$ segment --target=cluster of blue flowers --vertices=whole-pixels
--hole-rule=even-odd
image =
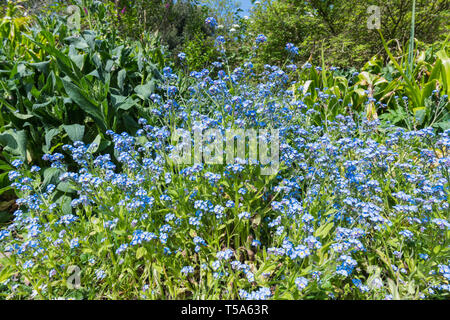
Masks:
[[[30,274],[37,279],[63,282],[67,265],[80,265],[84,281],[103,292],[112,292],[125,283],[131,283],[148,297],[163,297],[166,292],[190,292],[189,297],[200,297],[202,288],[214,288],[216,296],[249,299],[316,297],[345,297],[350,291],[364,298],[392,298],[393,291],[386,279],[395,279],[400,293],[409,295],[411,279],[421,298],[449,294],[449,206],[450,130],[439,133],[429,128],[411,132],[395,127],[380,127],[380,122],[347,115],[315,122],[321,106],[334,97],[318,87],[317,104],[307,106],[308,91],[293,95],[289,71],[267,64],[259,75],[250,63],[229,73],[222,69],[222,62],[216,62],[214,73],[207,69],[190,72],[188,97],[180,97],[177,77],[170,67],[164,70],[166,96],[152,94],[151,117],[139,121],[141,128],[135,136],[107,131],[114,145],[114,154],[97,155],[90,151],[97,147],[79,142],[64,147],[65,155],[60,153],[48,154],[43,157],[59,174],[59,181],[44,185],[37,166],[26,172],[24,162],[16,160],[9,175],[12,185],[21,195],[13,223],[0,232],[0,248],[3,256],[17,271],[1,284],[14,296],[20,287],[28,286],[44,297],[50,292],[42,285],[24,283]],[[200,164],[177,166],[173,161],[174,142],[169,139],[173,127],[189,130],[278,128],[280,132],[280,159],[282,164],[278,173],[269,177],[260,174],[263,165],[257,161],[250,162],[236,158],[233,164],[216,165]],[[73,171],[63,162],[69,156],[79,167]],[[52,290],[53,294],[65,295],[67,288],[62,285]],[[298,53],[298,48],[289,43],[286,48],[292,56]],[[217,26],[215,18],[207,18],[206,23],[213,28]],[[255,38],[258,45],[268,40],[263,34]],[[162,288],[169,283],[183,290]],[[161,286],[162,277],[168,282]]]

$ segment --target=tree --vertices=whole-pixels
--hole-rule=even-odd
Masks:
[[[326,60],[338,66],[353,66],[358,67],[365,63],[372,55],[385,53],[377,30],[368,30],[367,25],[368,14],[367,9],[370,5],[379,5],[381,12],[381,31],[386,39],[396,39],[400,45],[405,45],[409,38],[411,18],[411,0],[308,0],[263,0],[259,6],[253,11],[251,28],[254,33],[263,33],[269,38],[265,51],[261,56],[271,62],[281,62],[287,57],[283,47],[288,41],[298,45],[300,50],[299,59],[304,61],[311,57],[315,60],[319,60],[322,44],[326,55]],[[449,5],[448,0],[417,0],[416,5],[416,39],[427,44],[435,43],[448,33]]]
[[[207,6],[209,10],[218,20],[218,22],[227,28],[230,28],[235,21],[235,16],[238,9],[240,5],[239,1],[231,0],[200,0],[200,4]]]

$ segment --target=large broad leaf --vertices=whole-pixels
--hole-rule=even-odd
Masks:
[[[45,146],[43,146],[43,151],[47,153],[50,150],[51,146],[52,139],[57,135],[59,134],[60,130],[57,128],[52,128],[54,129],[47,130],[45,134]]]
[[[441,128],[443,131],[448,130],[450,129],[450,116],[445,117],[443,120],[439,122],[434,124],[434,125],[432,126]]]
[[[56,101],[56,97],[50,97],[52,98],[47,98],[47,101],[43,103],[37,103],[33,104],[33,111],[37,110],[38,109],[44,108],[50,105],[55,103]]]
[[[60,182],[57,186],[57,190],[58,190],[64,193],[76,193],[76,189],[74,187],[70,182],[66,181],[62,182]]]
[[[122,91],[124,88],[124,86],[126,75],[127,74],[125,69],[123,69],[118,72],[117,81],[119,87]]]
[[[113,95],[112,93],[111,97],[111,101],[113,106],[116,111],[119,110],[128,110],[135,105],[136,105],[136,101],[130,97],[127,97],[119,95]]]
[[[98,124],[101,129],[106,130],[106,124],[102,113],[100,109],[99,105],[90,98],[87,93],[71,82],[65,77],[62,81],[65,89],[70,98],[84,111],[93,118],[96,123]]]
[[[78,37],[72,36],[64,39],[64,40],[69,42],[71,46],[72,46],[77,49],[81,49],[81,50],[89,48],[89,47],[85,39],[82,37],[76,36]]]
[[[440,50],[436,55],[441,61],[441,79],[443,83],[445,92],[448,94],[450,91],[450,59],[444,50]]]
[[[88,152],[92,153],[93,154],[97,152],[101,152],[111,144],[111,141],[103,139],[101,134],[98,134],[92,142],[88,150]]]
[[[75,81],[79,81],[81,76],[81,72],[75,64],[71,60],[68,56],[65,55],[59,50],[57,48],[50,45],[46,45],[42,43],[35,41],[31,36],[24,34],[24,36],[44,50],[55,58],[59,68],[64,74],[68,76]],[[49,35],[46,34],[44,30],[40,32],[51,42],[49,39]]]
[[[125,114],[122,115],[122,119],[123,123],[129,132],[136,132],[139,128],[140,130],[140,125],[138,124],[134,118],[129,115],[125,113]]]
[[[56,185],[58,183],[59,179],[58,179],[61,173],[61,170],[57,168],[50,168],[52,167],[45,169],[43,173],[44,180],[43,181],[43,188],[45,188],[50,184],[54,184]]]
[[[69,137],[73,142],[78,141],[82,141],[83,139],[84,134],[85,130],[85,126],[84,125],[74,124],[72,125],[63,125],[64,130],[65,130]]]
[[[422,106],[420,93],[420,89],[416,83],[410,79],[403,69],[398,63],[393,55],[389,49],[387,43],[384,38],[380,30],[378,30],[385,50],[394,66],[401,75],[405,83],[405,90],[410,98],[412,102],[415,107],[420,107]]]
[[[0,222],[1,224],[6,223],[10,221],[11,221],[12,217],[13,217],[9,212],[5,211],[0,211]],[[3,193],[1,189],[0,192],[1,195]]]
[[[414,108],[413,111],[415,118],[418,124],[420,125],[424,122],[427,112],[425,107],[417,107],[419,108]]]
[[[89,148],[88,151],[93,154],[94,153],[99,149],[102,138],[100,134],[98,134],[92,143],[91,143]]]
[[[316,230],[315,235],[317,237],[326,237],[331,230],[333,228],[334,224],[333,222],[329,222],[331,223],[323,224]]]
[[[50,60],[47,61],[46,61],[35,63],[28,63],[28,65],[35,68],[42,73],[47,74],[50,64]]]
[[[14,154],[22,157],[22,159],[27,159],[27,139],[26,134],[24,130],[18,131],[8,130],[1,134],[0,135],[0,145],[4,146],[6,151],[10,151]]]
[[[421,102],[423,107],[425,104],[425,99],[429,98],[432,94],[433,90],[437,89],[436,88],[437,80],[433,79],[424,85],[421,91]]]
[[[56,199],[55,203],[59,204],[64,215],[71,214],[72,214],[72,210],[71,203],[72,199],[71,197],[66,195],[62,195],[62,196],[57,199]],[[60,184],[61,186],[61,183]],[[58,186],[59,188],[59,185]]]
[[[154,92],[155,88],[155,84],[154,80],[152,80],[147,83],[146,84],[137,86],[134,90],[139,97],[144,100],[145,100],[149,99],[150,95]]]
[[[72,48],[73,48],[72,46],[69,55],[70,58],[75,65],[81,70],[83,69],[85,61],[85,55],[81,54],[77,54],[76,51],[72,52]]]

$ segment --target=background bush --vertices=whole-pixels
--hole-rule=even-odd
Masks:
[[[309,1],[295,0],[263,0],[260,5],[255,6],[252,16],[251,32],[266,34],[269,39],[261,59],[267,63],[282,63],[287,56],[283,50],[285,43],[292,42],[300,48],[299,61],[307,61],[311,56],[314,62],[319,60],[322,46],[324,47],[327,63],[337,66],[346,67],[360,67],[375,54],[382,54],[386,56],[377,30],[370,30],[366,27],[369,15],[366,11],[370,5],[378,5],[381,9],[381,31],[386,39],[396,39],[401,47],[406,43],[410,35],[411,13],[411,0],[370,1],[356,0],[332,1],[313,0]],[[431,44],[445,38],[449,31],[449,2],[444,0],[437,0],[427,1],[421,0],[416,2],[416,38],[425,44]]]

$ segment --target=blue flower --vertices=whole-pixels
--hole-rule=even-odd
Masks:
[[[69,246],[70,244],[70,248],[72,249],[75,248],[79,246],[79,239],[77,238],[75,238],[71,240]]]
[[[34,266],[34,262],[32,260],[28,260],[23,264],[23,268],[25,269],[29,269],[33,267]]]
[[[307,286],[309,282],[305,277],[299,277],[295,279],[295,283],[298,289],[298,290],[303,291]]]
[[[259,44],[263,43],[267,41],[267,37],[265,35],[261,34],[257,36],[256,39],[256,43]]]
[[[192,274],[194,273],[194,268],[191,266],[186,266],[181,269],[181,273],[185,275]]]
[[[18,168],[22,166],[23,165],[23,161],[17,159],[13,161],[12,160],[11,164],[13,167]]]
[[[102,280],[106,277],[106,273],[105,271],[101,269],[97,269],[96,271],[95,269],[95,273],[97,280]]]
[[[398,233],[406,238],[406,239],[411,240],[413,239],[414,235],[412,232],[406,229],[401,231]]]
[[[285,48],[292,56],[293,54],[293,56],[298,54],[299,53],[299,49],[293,44],[291,43],[287,43]]]
[[[225,43],[225,38],[222,36],[218,36],[215,40],[215,45],[217,46],[221,45]]]
[[[249,212],[242,212],[238,214],[239,219],[250,219],[251,215]]]
[[[213,17],[209,17],[205,19],[205,23],[209,26],[213,28],[214,28],[218,25],[216,19]]]

